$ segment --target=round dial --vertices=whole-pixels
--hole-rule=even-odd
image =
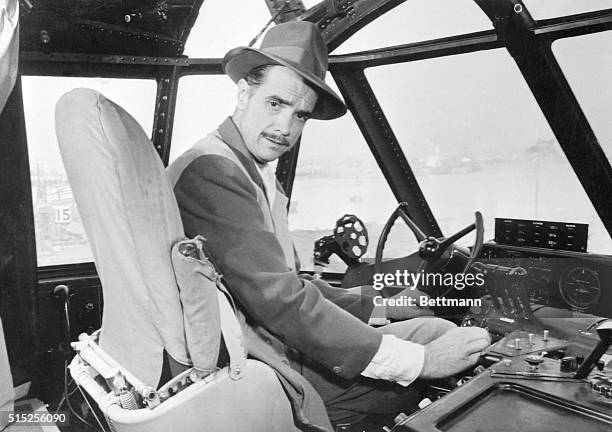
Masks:
[[[601,294],[601,288],[599,276],[595,271],[586,267],[572,267],[565,272],[559,282],[560,294],[564,300],[571,308],[582,311],[587,309],[598,301]]]

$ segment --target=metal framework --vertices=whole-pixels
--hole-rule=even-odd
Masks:
[[[551,49],[551,43],[562,33],[582,31],[610,28],[612,16],[603,16],[595,22],[591,20],[582,20],[583,27],[578,27],[578,21],[568,24],[547,26],[545,30],[535,34],[536,23],[524,7],[522,1],[512,0],[493,2],[489,0],[477,0],[478,4],[492,21],[499,35],[505,39],[505,46],[513,57],[574,170],[583,186],[608,232],[612,232],[612,168],[558,63]]]
[[[384,115],[363,73],[364,68],[506,47],[512,54],[578,176],[607,228],[612,232],[612,210],[604,198],[612,192],[612,170],[558,65],[549,46],[556,39],[612,29],[612,10],[589,13],[534,22],[520,0],[475,0],[492,21],[495,30],[480,32],[345,55],[330,56],[330,69],[374,155],[398,200],[411,203],[412,217],[430,234],[441,235],[440,229]],[[170,150],[172,124],[179,79],[185,75],[222,74],[221,59],[196,59],[163,57],[107,56],[84,54],[56,54],[22,53],[22,73],[41,75],[110,76],[157,79],[158,84],[155,119],[152,140],[163,161],[167,163]],[[303,13],[300,18],[318,22],[331,51],[365,25],[404,1],[402,0],[327,0]],[[296,167],[298,146],[279,161],[277,175],[290,196]],[[271,13],[281,7],[281,2],[267,0]],[[297,1],[292,6],[301,8],[301,2]],[[583,160],[593,161],[587,168]],[[559,95],[551,100],[552,94]]]
[[[612,233],[612,169],[558,64],[551,50],[553,40],[612,29],[612,9],[534,22],[521,0],[475,0],[493,23],[494,30],[480,32],[345,55],[330,57],[330,69],[355,119],[396,198],[410,204],[411,216],[426,234],[438,236],[442,233],[393,132],[364,74],[364,68],[506,47],[513,57],[586,191],[608,231]],[[3,232],[0,238],[14,250],[13,258],[0,269],[0,282],[3,286],[0,307],[10,317],[4,321],[6,333],[21,344],[12,346],[12,357],[29,358],[37,349],[35,318],[39,299],[33,213],[21,90],[18,85],[1,117],[3,152],[0,188],[2,207]],[[21,52],[19,72],[23,75],[103,77],[155,79],[157,83],[156,109],[152,137],[153,144],[165,164],[169,157],[174,113],[180,77],[191,75],[214,75],[222,73],[221,59],[190,59],[179,56],[188,33],[189,24],[178,41],[167,41],[169,50],[178,54],[173,57]],[[327,0],[304,12],[299,18],[318,23],[331,51],[368,23],[400,4],[404,0]],[[89,263],[40,269],[41,279],[91,276],[95,270]],[[297,165],[299,145],[279,161],[277,176],[290,195]],[[94,29],[103,40],[130,35],[114,34],[107,27]],[[153,46],[159,41],[149,35],[131,36],[137,42]],[[281,1],[266,0],[272,11],[281,7]],[[190,24],[194,23],[198,11],[194,8],[188,18]],[[301,1],[291,1],[298,8]],[[280,14],[278,21],[288,18]]]
[[[364,68],[505,47],[513,56],[574,168],[607,228],[612,232],[612,210],[605,203],[612,187],[610,166],[550,50],[550,43],[556,39],[612,29],[612,10],[582,14],[536,22],[532,20],[522,2],[517,0],[475,0],[492,21],[495,30],[474,33],[346,55],[330,56],[330,68],[358,124],[398,200],[410,202],[414,218],[430,233],[440,235],[440,230],[398,145],[396,139],[363,73]],[[179,78],[185,75],[222,73],[221,59],[197,59],[160,57],[106,56],[83,54],[56,54],[22,53],[23,74],[93,76],[114,76],[157,79],[158,85],[155,120],[152,140],[163,161],[167,164],[170,148],[171,130]],[[300,18],[318,22],[331,51],[369,22],[403,2],[403,0],[327,0],[303,13]],[[297,148],[280,160],[277,175],[290,194],[297,161]],[[269,1],[270,10],[281,7],[279,2]],[[594,162],[588,168],[580,162],[586,159]],[[550,94],[560,95],[552,101]],[[296,1],[294,6],[300,7],[302,3]]]

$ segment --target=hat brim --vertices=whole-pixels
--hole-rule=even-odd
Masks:
[[[345,105],[340,98],[322,79],[306,70],[291,62],[277,56],[254,48],[246,47],[239,47],[231,50],[226,54],[223,60],[223,68],[226,74],[236,83],[243,78],[255,67],[266,65],[281,65],[289,68],[302,77],[318,94],[318,98],[317,103],[311,117],[315,119],[326,120],[338,118],[345,114],[347,110]]]

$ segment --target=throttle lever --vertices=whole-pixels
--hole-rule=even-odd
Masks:
[[[602,356],[608,349],[612,343],[612,318],[603,322],[597,326],[596,330],[600,339],[600,340],[593,350],[581,365],[574,376],[575,379],[583,379],[587,377]]]

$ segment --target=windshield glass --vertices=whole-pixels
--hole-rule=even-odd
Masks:
[[[315,240],[331,234],[337,220],[346,214],[353,214],[362,220],[368,232],[370,243],[365,255],[365,259],[373,259],[382,227],[397,205],[397,201],[349,111],[345,116],[331,121],[310,120],[305,127],[301,142],[289,213],[289,225],[303,270],[313,270],[313,246]],[[385,248],[385,258],[403,256],[416,250],[418,246],[413,234],[401,223],[396,226]],[[347,266],[334,255],[326,271],[343,272]],[[333,81],[328,77],[327,83],[339,93]]]
[[[433,212],[445,234],[453,233],[473,220],[473,212],[478,209],[484,214],[486,238],[493,238],[495,217],[529,219],[589,224],[589,252],[612,253],[612,241],[556,140],[550,128],[510,55],[504,50],[493,50],[429,60],[366,69],[366,74],[418,179]]]
[[[140,124],[148,136],[152,129],[157,83],[152,80],[94,78],[23,76],[22,80],[24,109],[31,177],[37,253],[37,261],[39,266],[79,263],[92,261],[92,254],[61,158],[55,132],[55,105],[59,98],[65,93],[75,88],[84,87],[97,90],[127,110]]]
[[[192,58],[223,57],[228,50],[239,46],[246,46],[259,32],[271,18],[268,8],[263,0],[234,0],[230,1],[224,0],[205,0],[202,5],[197,19],[188,37],[185,47],[184,54]]]
[[[609,116],[612,111],[612,55],[609,50],[612,45],[612,31],[605,32],[554,41],[553,51],[562,69],[592,128],[609,161],[612,163],[612,123]]]
[[[237,90],[235,85],[230,78],[225,75],[196,75],[182,77],[179,82],[171,149],[169,161],[171,163],[185,151],[220,125],[225,118],[231,114],[234,108]]]

